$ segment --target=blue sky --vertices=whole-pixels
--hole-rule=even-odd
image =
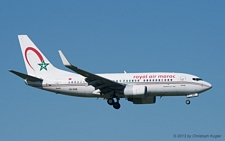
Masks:
[[[217,134],[223,136],[215,140],[224,140],[225,136],[225,111],[224,96],[225,64],[224,60],[225,44],[225,1],[194,1],[190,0],[186,1],[75,1],[25,1],[2,1],[0,11],[1,27],[0,25],[1,47],[1,86],[0,105],[0,140],[21,141],[28,141],[52,140],[56,141],[67,140],[127,140],[131,141],[140,140],[146,141],[153,140],[175,140],[174,134],[197,135],[206,135]],[[125,100],[121,100],[121,110],[115,110],[107,104],[105,100],[64,96],[36,89],[26,86],[21,79],[6,70],[13,69],[22,72],[26,72],[25,67],[17,37],[20,34],[27,34],[55,66],[61,69],[70,71],[63,66],[57,51],[61,49],[71,62],[81,68],[94,73],[121,72],[125,71],[130,72],[182,72],[196,75],[213,84],[213,88],[196,98],[191,99],[191,103],[188,107],[185,103],[186,97],[168,97],[158,98],[155,105],[135,105]],[[203,140],[212,140],[212,138],[207,138]],[[192,140],[199,140],[202,138],[196,138]]]

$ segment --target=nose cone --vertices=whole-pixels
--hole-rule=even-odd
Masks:
[[[212,88],[212,84],[211,84],[207,82],[205,82],[205,85],[204,85],[207,91],[208,90]]]

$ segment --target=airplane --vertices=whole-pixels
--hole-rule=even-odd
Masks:
[[[44,55],[30,39],[27,35],[18,35],[20,45],[27,72],[27,74],[12,70],[8,70],[12,73],[24,79],[25,83],[30,86],[40,89],[56,93],[61,94],[80,97],[99,98],[107,99],[107,103],[117,109],[121,107],[119,101],[122,97],[134,104],[154,104],[156,101],[156,97],[169,96],[186,96],[186,104],[190,104],[189,98],[198,97],[200,93],[204,92],[212,88],[212,85],[199,77],[190,74],[184,73],[155,72],[141,73],[126,73],[124,70],[124,73],[116,73],[94,74],[85,70],[81,69],[76,66],[72,65],[61,51],[59,49],[59,54],[64,65],[66,67],[76,73],[61,70],[53,66],[53,65]]]

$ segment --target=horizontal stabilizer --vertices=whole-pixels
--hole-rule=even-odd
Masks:
[[[9,70],[9,71],[18,76],[24,79],[31,81],[42,81],[44,80],[36,77],[35,77],[25,74],[12,70]]]

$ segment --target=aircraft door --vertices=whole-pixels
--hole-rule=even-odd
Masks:
[[[61,80],[57,78],[56,80],[56,84],[54,85],[56,85],[56,89],[61,89],[61,85],[59,84],[61,84]]]
[[[186,80],[186,76],[183,75],[180,77],[181,83],[180,82],[181,86],[185,86],[187,84],[183,82],[187,81]]]
[[[186,78],[187,77],[183,75],[180,77],[180,81],[177,86],[177,93],[178,95],[181,94],[185,93],[186,87],[186,82],[185,84]]]

